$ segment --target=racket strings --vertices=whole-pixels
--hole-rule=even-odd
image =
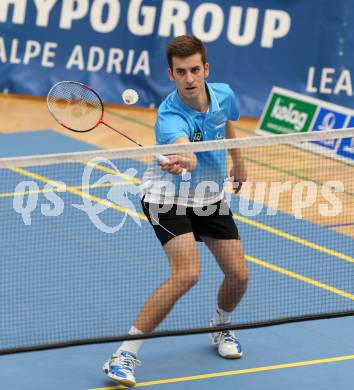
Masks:
[[[53,86],[48,95],[47,101],[49,110],[57,121],[64,126],[72,130],[82,132],[93,129],[101,120],[103,113],[103,105],[99,97],[94,91],[79,83],[73,82],[62,82]]]

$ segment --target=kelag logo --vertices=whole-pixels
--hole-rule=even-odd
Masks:
[[[339,130],[345,128],[354,128],[354,110],[327,102],[278,87],[273,87],[257,127],[256,133],[262,135],[266,134],[313,133],[317,133],[323,131]],[[336,159],[344,160],[352,164],[354,163],[354,138],[330,139],[323,138],[318,140],[299,144],[299,147]]]
[[[307,132],[311,123],[317,108],[316,105],[276,93],[274,93],[271,100],[260,127],[262,129],[277,134],[299,132]]]

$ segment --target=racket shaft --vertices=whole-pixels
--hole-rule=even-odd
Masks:
[[[143,145],[132,138],[126,134],[111,126],[105,122],[103,121],[99,122],[101,123],[112,130],[129,140],[135,144],[140,147],[143,147]]]
[[[143,147],[143,145],[139,143],[135,140],[130,137],[126,134],[120,131],[106,123],[107,122],[102,121],[101,123],[112,130],[116,132],[124,137],[128,139],[132,142],[141,147]],[[169,159],[167,157],[160,154],[156,154],[155,157],[159,163],[165,164],[169,163]]]
[[[137,141],[130,137],[126,134],[120,131],[106,123],[107,122],[102,121],[101,123],[112,130],[116,132],[124,137],[128,139],[132,142],[141,147],[143,147],[143,145],[137,142]],[[158,154],[154,156],[159,162],[165,164],[169,163],[169,159],[167,157],[160,154]]]

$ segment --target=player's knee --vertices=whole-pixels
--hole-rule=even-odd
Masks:
[[[244,265],[237,267],[233,268],[226,276],[231,279],[232,279],[235,284],[241,286],[246,286],[248,282],[249,276],[248,267],[244,264]]]
[[[244,286],[247,286],[249,278],[249,274],[247,266],[244,266],[241,271],[240,269],[239,276],[239,283]]]
[[[184,271],[178,273],[175,277],[176,284],[177,284],[181,292],[185,292],[192,288],[198,281],[199,279],[199,271],[197,270],[182,270]]]
[[[199,272],[194,270],[193,271],[186,275],[182,278],[182,283],[185,287],[187,291],[188,290],[198,283],[199,279]]]

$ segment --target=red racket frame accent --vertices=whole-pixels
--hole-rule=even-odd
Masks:
[[[56,121],[62,126],[71,131],[79,133],[85,133],[90,131],[94,129],[101,124],[107,127],[121,135],[140,147],[144,146],[126,134],[113,127],[107,123],[103,120],[104,116],[104,106],[102,100],[99,95],[95,90],[88,86],[80,82],[74,81],[62,81],[55,84],[50,90],[47,97],[47,102],[48,108],[50,112]],[[63,84],[74,84],[79,85],[93,93],[98,99],[100,103],[101,107],[101,115],[99,119],[96,124],[92,127],[86,130],[80,130],[74,129],[70,127],[58,119],[54,114],[50,108],[50,104],[48,103],[51,92],[55,87]]]

